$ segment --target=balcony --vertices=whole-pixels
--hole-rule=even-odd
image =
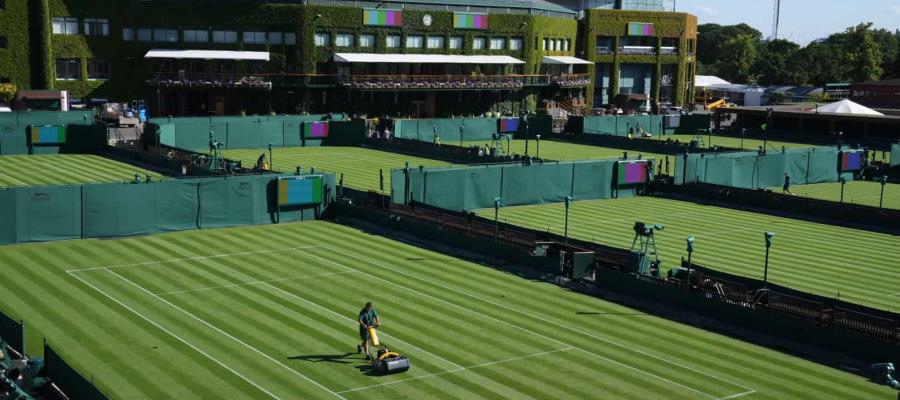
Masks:
[[[169,88],[187,88],[210,89],[238,89],[268,91],[272,89],[272,82],[265,77],[252,75],[231,73],[193,73],[180,71],[173,73],[151,73],[146,82],[150,87]]]
[[[620,54],[631,55],[656,55],[656,48],[653,46],[621,46],[620,49]]]
[[[435,90],[442,91],[465,90],[518,90],[526,86],[550,86],[551,77],[544,75],[346,75],[338,77],[339,85],[345,88],[355,90],[383,91],[398,90]]]
[[[599,55],[610,55],[614,54],[614,51],[612,47],[606,46],[597,46],[596,49],[596,54]]]
[[[556,75],[550,77],[550,81],[553,85],[564,88],[579,87],[589,86],[591,83],[590,74],[565,74],[563,75]]]

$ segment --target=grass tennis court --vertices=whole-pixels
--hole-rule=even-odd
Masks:
[[[338,178],[343,174],[345,186],[363,190],[379,190],[379,170],[383,170],[385,179],[384,188],[386,193],[390,193],[390,170],[398,168],[403,168],[405,162],[409,162],[411,167],[426,166],[437,166],[450,165],[445,162],[429,159],[357,147],[289,147],[273,149],[272,169],[289,173],[295,171],[297,166],[302,166],[306,170],[313,166],[319,171],[335,172]],[[224,154],[225,158],[241,160],[244,166],[252,167],[261,153],[265,153],[268,159],[268,151],[264,149],[243,149],[241,150],[227,150]]]
[[[388,399],[461,398],[560,399],[578,398],[667,399],[869,399],[892,398],[894,391],[854,375],[743,342],[637,312],[609,302],[327,222],[302,223],[187,232],[114,240],[92,240],[8,246],[0,254],[1,306],[27,319],[29,349],[38,349],[43,334],[77,367],[93,376],[99,387],[116,399],[201,398],[218,399]],[[410,357],[413,368],[407,373],[384,377],[367,375],[365,362],[354,352],[358,336],[354,318],[365,300],[373,301],[383,320],[382,343]]]
[[[657,233],[656,238],[666,269],[678,265],[681,257],[686,257],[685,240],[688,236],[696,236],[693,262],[729,273],[762,279],[764,262],[764,230],[776,233],[770,256],[769,278],[772,282],[801,290],[895,312],[900,311],[900,271],[896,268],[900,253],[900,237],[871,232],[672,200],[648,197],[625,199],[573,202],[569,216],[569,234],[575,237],[622,248],[630,248],[634,236],[633,225],[635,221],[665,224],[665,229]],[[502,221],[527,227],[562,234],[564,225],[564,205],[556,204],[502,208],[499,215]],[[492,209],[478,211],[485,218],[494,218]]]
[[[741,138],[737,137],[709,135],[696,135],[701,141],[701,147],[706,148],[718,146],[741,149],[742,143]],[[769,140],[765,144],[769,151],[776,150],[780,150],[782,146],[789,148],[794,148],[811,147],[816,145],[779,141]],[[696,137],[693,135],[687,134],[674,134],[660,137],[659,135],[652,136],[652,140],[670,140],[674,141],[677,140],[683,143],[688,143]],[[745,138],[743,141],[743,149],[750,150],[756,150],[765,143],[763,140],[757,139]]]
[[[852,181],[847,183],[844,189],[844,202],[847,203],[878,207],[881,199],[882,186],[879,182],[867,181]],[[792,185],[790,189],[794,195],[837,202],[841,200],[841,184],[837,182],[803,185]],[[883,208],[900,209],[900,184],[887,183],[884,188],[884,199]],[[781,193],[782,187],[772,187],[771,190]]]
[[[53,185],[58,184],[72,184],[132,181],[135,174],[140,174],[142,181],[148,174],[155,180],[161,179],[162,175],[138,167],[94,155],[59,154],[60,155],[9,155],[0,157],[0,187]]]
[[[601,158],[622,157],[623,153],[627,151],[629,158],[637,157],[638,154],[642,154],[643,158],[649,158],[664,159],[665,156],[649,153],[641,153],[636,151],[570,143],[562,141],[546,140],[540,140],[540,152],[538,153],[537,141],[533,139],[528,141],[528,154],[534,156],[539,156],[547,159],[563,161],[576,160],[583,160]],[[498,141],[507,154],[514,154],[525,155],[525,149],[526,141],[522,139],[511,140],[511,152],[507,148],[508,145],[506,140]],[[482,146],[487,145],[491,145],[492,141],[471,141],[463,143],[467,146],[478,145]]]

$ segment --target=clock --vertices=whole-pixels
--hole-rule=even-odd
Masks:
[[[423,25],[427,26],[431,26],[432,22],[432,17],[430,14],[426,14],[422,17],[422,21]]]

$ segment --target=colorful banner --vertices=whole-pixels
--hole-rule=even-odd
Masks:
[[[325,138],[329,136],[329,123],[326,121],[322,121],[320,122],[304,122],[303,137],[307,139],[320,139]]]
[[[647,182],[648,174],[648,168],[649,164],[647,160],[636,160],[634,161],[621,161],[617,163],[617,185],[621,185],[642,184]]]
[[[519,118],[515,117],[509,118],[503,118],[499,119],[499,132],[502,133],[518,132],[519,128]]]
[[[627,36],[655,36],[655,28],[653,23],[647,23],[629,22],[627,26]]]
[[[313,177],[297,178],[298,179],[284,178],[278,180],[278,206],[292,206],[317,205],[323,203],[323,181],[321,176],[311,176]]]
[[[859,151],[845,151],[841,153],[841,172],[853,171],[857,171],[863,168],[863,151]]]
[[[402,11],[365,9],[363,12],[363,24],[369,26],[386,26],[399,27],[403,25],[403,16]]]
[[[30,126],[30,133],[31,143],[39,145],[46,144],[58,144],[66,142],[66,126]]]
[[[488,15],[484,14],[466,13],[454,13],[453,20],[453,27],[457,29],[472,29],[483,30],[488,29]]]

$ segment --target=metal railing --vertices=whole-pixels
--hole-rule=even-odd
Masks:
[[[213,88],[236,89],[267,90],[272,90],[272,82],[265,77],[251,74],[229,73],[196,73],[179,71],[181,72],[167,72],[153,73],[148,76],[146,83],[150,86],[154,87]]]
[[[590,74],[565,74],[563,75],[554,75],[550,76],[550,82],[555,85],[562,87],[574,87],[589,86],[591,83]]]
[[[552,76],[548,75],[342,75],[337,78],[339,85],[349,89],[364,90],[464,90],[492,89],[509,90],[516,90],[526,86],[547,86],[551,84]]]

